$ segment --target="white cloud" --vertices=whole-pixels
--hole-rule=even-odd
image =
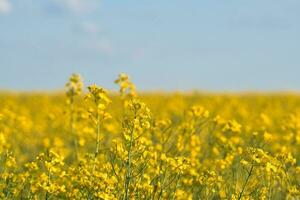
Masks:
[[[82,31],[86,33],[93,34],[97,34],[101,32],[102,30],[98,24],[93,22],[85,21],[87,22],[82,23],[81,28]]]
[[[11,3],[9,0],[0,0],[0,14],[2,13],[6,14],[11,12],[12,8]]]
[[[86,49],[90,50],[99,54],[107,56],[112,56],[114,52],[113,46],[111,42],[108,38],[102,38],[96,37],[98,38],[93,37],[95,38],[87,38],[82,40],[82,47]]]
[[[54,2],[60,4],[58,5],[62,6],[66,8],[70,11],[76,13],[81,13],[90,12],[98,9],[100,4],[100,0],[53,0]]]
[[[90,47],[93,49],[94,49],[100,53],[106,55],[112,55],[113,51],[113,48],[111,43],[110,40],[106,39],[102,38],[104,39],[100,39],[93,41],[93,42]]]

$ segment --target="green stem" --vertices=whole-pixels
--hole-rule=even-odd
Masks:
[[[172,200],[176,199],[175,198],[176,192],[179,186],[179,181],[181,177],[180,173],[179,175],[178,173],[176,183],[173,193]]]
[[[252,165],[247,177],[242,189],[242,190],[239,195],[238,200],[240,200],[242,197],[245,189],[249,181],[250,177],[251,176],[253,171],[254,165]]]
[[[131,178],[131,153],[133,141],[133,129],[131,130],[130,139],[130,143],[128,151],[127,165],[126,170],[125,187],[125,198],[123,199],[128,200],[129,198],[129,189]]]
[[[96,147],[95,156],[96,158],[99,153],[100,139],[100,117],[98,113],[97,115],[97,132]]]
[[[71,133],[72,137],[73,136],[74,140],[74,144],[75,156],[74,154],[75,160],[79,161],[77,160],[79,160],[78,149],[78,142],[77,137],[75,133],[74,122],[74,97],[72,94],[70,101],[70,105],[71,117],[70,121]]]
[[[95,155],[94,160],[93,171],[95,168],[95,164],[98,154],[99,156],[100,141],[100,116],[97,110],[97,129],[96,144]]]

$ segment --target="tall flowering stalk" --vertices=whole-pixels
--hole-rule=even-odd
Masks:
[[[137,96],[136,89],[135,85],[132,83],[128,75],[123,73],[121,73],[118,78],[118,79],[115,80],[115,83],[119,85],[120,89],[119,90],[121,97],[121,98],[123,101],[124,104],[126,101],[126,100],[133,98]]]
[[[146,147],[142,145],[140,141],[145,133],[150,127],[151,114],[149,108],[145,107],[147,106],[137,98],[134,84],[130,81],[129,77],[125,74],[120,74],[118,79],[114,82],[120,85],[120,93],[123,103],[125,112],[124,117],[122,125],[122,131],[125,154],[127,155],[125,162],[125,167],[124,190],[123,199],[128,200],[132,191],[131,186],[133,181],[133,178],[138,179],[137,175],[134,175],[134,169],[141,164],[137,162],[138,158],[134,155],[146,154],[144,153],[147,152]],[[145,168],[146,166],[141,168]]]
[[[70,123],[69,121],[70,127],[70,131],[74,141],[75,158],[78,160],[79,155],[78,154],[78,139],[75,130],[75,97],[80,95],[82,93],[83,83],[81,79],[80,75],[76,74],[72,74],[65,86],[66,88],[67,104],[69,105],[70,115]]]
[[[95,125],[96,127],[96,141],[95,156],[95,160],[97,156],[98,156],[100,148],[100,126],[103,121],[112,117],[111,116],[107,111],[107,108],[111,101],[108,97],[105,89],[96,85],[92,85],[88,87],[89,92],[86,97],[86,100],[90,101],[95,105],[95,109],[91,109],[89,110],[90,114],[90,118]]]

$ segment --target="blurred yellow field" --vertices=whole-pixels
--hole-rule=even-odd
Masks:
[[[79,75],[73,74],[65,87],[65,93],[15,93],[3,92],[0,96],[0,199],[154,199],[191,199],[300,199],[300,96],[296,94],[229,94],[191,93],[187,94],[173,93],[153,93],[137,94],[134,85],[124,73],[115,81],[120,87],[119,95],[95,85],[84,86]]]

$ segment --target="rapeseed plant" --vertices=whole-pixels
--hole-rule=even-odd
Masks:
[[[120,74],[116,82],[119,86],[119,95],[96,85],[88,86],[85,92],[80,75],[72,74],[65,87],[65,95],[57,94],[20,94],[0,93],[0,199],[101,199],[105,200],[130,199],[167,200],[228,199],[295,200],[300,198],[300,96],[296,94],[268,94],[264,95],[252,94],[225,95],[199,94],[175,94],[159,93],[138,95],[134,84],[126,74]]]

